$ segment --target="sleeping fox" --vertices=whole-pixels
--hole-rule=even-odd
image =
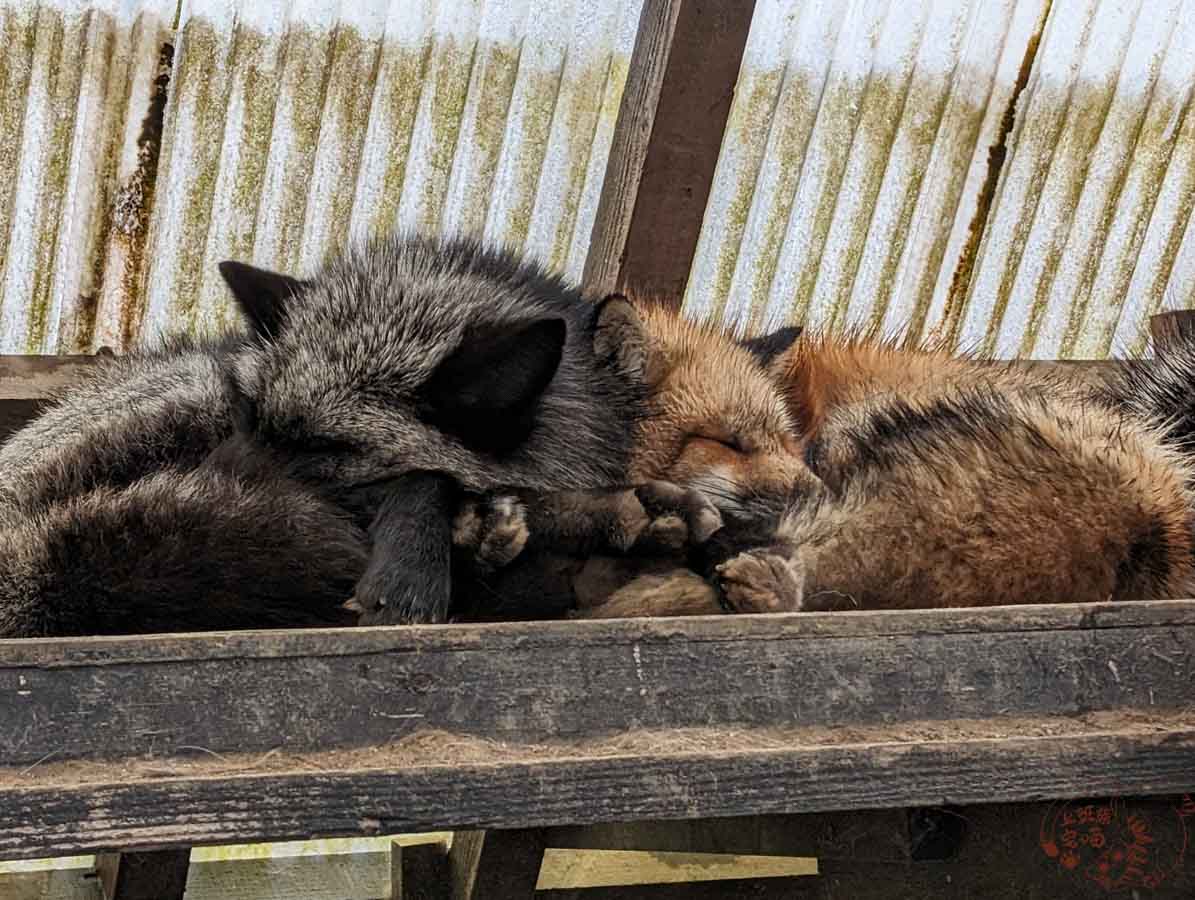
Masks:
[[[634,613],[659,615],[691,613],[693,603],[718,609],[708,581],[696,572],[704,563],[691,555],[717,533],[722,541],[755,548],[755,536],[773,531],[793,489],[813,489],[790,412],[766,368],[797,337],[799,329],[789,328],[743,343],[715,329],[686,320],[659,304],[638,297],[625,301],[624,313],[638,324],[618,332],[642,336],[633,346],[624,347],[617,364],[645,384],[647,409],[635,426],[626,483],[638,488],[544,495],[525,491],[467,501],[456,520],[454,542],[464,569],[476,569],[454,583],[454,612],[458,618],[535,618],[565,614],[613,615],[627,595]],[[643,604],[640,590],[665,581],[659,603]],[[626,593],[618,589],[634,580],[637,585]]]
[[[1195,587],[1192,476],[1183,417],[1191,418],[1195,341],[1102,387],[1053,371],[977,361],[854,338],[836,340],[805,334],[766,358],[770,380],[750,380],[751,405],[703,426],[718,441],[696,443],[677,465],[674,438],[643,429],[635,457],[660,461],[643,474],[666,478],[706,496],[726,523],[684,567],[599,558],[574,573],[575,615],[591,617],[801,610],[880,609],[1169,598],[1186,595]],[[752,452],[783,417],[769,421],[759,415],[769,391],[781,400],[791,431],[782,442],[802,460],[782,467],[788,482],[751,476]],[[683,389],[673,385],[656,399],[676,420],[710,417],[709,399],[699,389],[714,378],[708,371]],[[719,363],[711,367],[737,386],[718,388],[718,397],[748,392],[742,374]]]

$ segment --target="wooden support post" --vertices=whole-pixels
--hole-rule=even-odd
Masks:
[[[391,858],[391,900],[449,900],[451,885],[447,844],[439,841],[403,846],[396,841],[392,843]]]
[[[684,0],[645,0],[616,124],[582,280],[587,289],[598,295],[612,292],[617,283],[658,103],[669,59],[669,50],[680,9]]]
[[[534,895],[543,857],[545,831],[541,829],[523,829],[455,832],[449,856],[452,884],[452,900],[487,900],[492,897],[507,900],[529,899]]]
[[[122,853],[100,853],[96,859],[96,871],[101,883],[105,900],[183,900],[190,863],[190,849],[175,850]]]
[[[615,285],[635,290],[679,305],[692,264],[733,98],[756,0],[684,0],[677,19],[665,73]]]

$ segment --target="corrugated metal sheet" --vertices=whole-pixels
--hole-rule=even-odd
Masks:
[[[174,17],[174,0],[107,0],[103,2],[22,2],[0,1],[0,135],[0,353],[80,352],[90,347],[103,281],[122,279],[128,262],[125,247],[143,228],[143,210],[136,193],[145,187],[140,134],[160,64],[160,52]]]
[[[1045,358],[1103,357],[1112,352],[1140,351],[1146,343],[1148,315],[1159,310],[1164,299],[1174,308],[1195,306],[1190,209],[1195,198],[1195,115],[1191,111],[1195,69],[1195,4],[1188,0],[1141,0],[1106,2],[1055,2],[1010,143],[1010,150],[964,308],[952,312],[958,324],[950,322],[959,341],[1002,356]],[[1185,262],[1176,264],[1176,253],[1187,232]]]
[[[5,236],[0,348],[4,352],[80,352],[106,345],[121,350],[144,334],[172,330],[210,331],[226,326],[233,315],[214,263],[231,256],[292,271],[308,271],[349,235],[396,227],[475,233],[507,242],[578,278],[582,271],[643,0],[184,0],[175,30],[175,0],[0,0],[4,38],[0,99],[6,132],[21,136],[17,146],[0,149],[0,184],[14,186],[0,206],[0,233]],[[156,85],[168,96],[164,115],[153,110]],[[155,85],[173,50],[173,71]]]
[[[308,271],[349,235],[396,227],[478,233],[498,238],[580,276],[642,1],[556,0],[547,7],[529,0],[356,2],[195,0],[185,5],[149,244],[148,331],[162,331],[181,324],[204,331],[222,327],[233,315],[214,263],[232,256],[292,271]]]
[[[1195,4],[1188,0],[1054,0],[973,0],[966,2],[855,0],[762,0],[758,3],[685,302],[686,313],[750,331],[791,320],[833,329],[863,328],[1011,356],[1099,358],[1114,348],[1140,350],[1146,317],[1168,292],[1171,306],[1195,306],[1195,237],[1182,243],[1195,193],[1195,116],[1188,115],[1195,76]],[[1003,167],[990,149],[1007,144]]]

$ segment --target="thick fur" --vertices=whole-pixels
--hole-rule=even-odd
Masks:
[[[1189,595],[1194,586],[1191,465],[1174,430],[1182,408],[1158,399],[1182,394],[1173,362],[1155,370],[1153,396],[1124,388],[1119,402],[1078,380],[1009,365],[975,362],[860,340],[833,341],[806,335],[773,363],[772,372],[787,401],[813,479],[796,482],[776,529],[764,504],[756,507],[762,528],[748,538],[763,545],[752,549],[732,535],[715,535],[709,569],[722,588],[722,599],[734,611],[878,609],[1115,600],[1147,600]],[[621,614],[655,614],[675,608],[657,579],[620,587]],[[679,595],[695,595],[690,574],[676,573]],[[686,612],[708,611],[713,603],[696,595]],[[1140,385],[1140,373],[1125,383]]]
[[[230,380],[241,397],[233,451],[222,453],[232,469],[259,466],[247,460],[266,455],[272,466],[299,482],[316,486],[340,506],[359,488],[418,472],[438,473],[471,492],[505,487],[545,491],[596,489],[624,482],[634,425],[642,413],[642,385],[628,376],[618,357],[604,357],[606,318],[619,318],[614,307],[604,312],[568,284],[533,265],[469,241],[392,238],[352,250],[303,283],[240,266],[224,269],[246,312],[261,330],[261,342],[236,358]],[[447,559],[449,546],[431,547],[431,539],[447,540],[452,510],[419,501],[426,521],[421,524],[404,512],[398,523],[373,525],[395,538],[374,548],[386,557],[372,562],[355,595],[369,622],[441,622],[447,613],[447,572],[429,561]]]
[[[546,491],[604,488],[622,482],[631,448],[631,427],[641,411],[641,391],[616,366],[596,356],[597,308],[573,287],[533,265],[472,242],[394,238],[349,251],[316,274],[282,310],[276,332],[236,360],[235,381],[252,408],[250,435],[264,450],[273,451],[299,480],[352,486],[422,470],[448,473],[465,489],[481,491],[510,486]],[[460,423],[439,406],[454,398],[428,397],[447,366],[453,366],[453,394],[486,389],[515,371],[487,355],[489,342],[509,337],[516,361],[525,349],[518,329],[546,322],[564,323],[559,359],[543,389],[527,401],[534,418],[525,438],[497,453],[483,436],[457,434]],[[493,444],[506,444],[505,436],[494,435]]]
[[[229,400],[219,373],[242,340],[198,341],[179,339],[166,342],[159,348],[127,357],[99,361],[84,380],[59,396],[46,410],[0,446],[0,524],[45,510],[48,506],[101,486],[119,488],[165,468],[184,470],[195,467],[233,431]]]
[[[1156,348],[1155,356],[1120,368],[1117,376],[1110,381],[1105,392],[1106,399],[1116,407],[1147,421],[1159,431],[1166,441],[1185,453],[1195,455],[1195,334],[1181,333],[1162,346]]]
[[[224,473],[161,471],[122,489],[105,485],[56,503],[3,529],[4,555],[0,570],[0,637],[20,637],[348,625],[356,619],[340,606],[365,568],[367,545],[365,537],[347,517],[310,492],[283,481],[246,483]]]
[[[763,364],[797,336],[793,329],[745,347],[718,330],[686,320],[664,306],[634,298],[646,340],[630,352],[647,388],[646,412],[635,428],[627,480],[640,488],[599,494],[542,496],[526,492],[497,504],[498,511],[468,510],[458,522],[458,546],[478,546],[494,533],[519,534],[521,540],[504,542],[496,560],[480,550],[483,571],[474,592],[453,599],[466,617],[533,618],[575,611],[592,616],[609,615],[602,600],[655,615],[659,607],[636,599],[636,588],[620,589],[638,573],[646,576],[641,585],[662,585],[670,572],[689,581],[684,610],[718,612],[718,596],[712,586],[700,591],[686,566],[689,552],[715,532],[753,547],[756,530],[770,538],[793,486],[810,477],[801,456],[791,415]],[[758,524],[763,506],[770,517],[766,526]]]
[[[366,534],[340,509],[296,483],[266,472],[251,480],[210,469],[203,461],[232,433],[232,401],[219,374],[244,341],[169,341],[160,349],[100,363],[79,383],[0,448],[0,637],[20,637],[354,624],[342,604],[365,569],[368,546]]]
[[[0,635],[39,635],[344,623],[342,605],[353,593],[376,621],[425,621],[443,618],[450,516],[457,485],[478,489],[501,485],[545,490],[602,487],[625,479],[632,429],[642,411],[642,388],[603,347],[633,345],[638,319],[586,301],[575,289],[512,257],[463,242],[392,239],[352,252],[305,282],[232,263],[222,267],[255,332],[217,342],[175,342],[157,351],[109,362],[0,448]],[[411,483],[450,485],[452,490],[414,491]],[[366,566],[367,527],[377,550]]]

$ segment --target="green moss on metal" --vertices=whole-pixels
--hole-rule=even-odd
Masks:
[[[468,197],[460,218],[460,231],[480,235],[484,228],[507,121],[507,116],[518,72],[519,52],[516,48],[489,41],[479,43],[475,54],[477,59],[474,89],[477,93],[476,121],[472,133],[472,164],[469,178]]]
[[[434,47],[428,75],[431,94],[430,115],[431,137],[429,152],[430,176],[419,200],[415,226],[422,231],[432,232],[438,229],[455,154],[475,56],[475,47],[473,43],[461,45],[451,38],[445,38]]]
[[[3,42],[4,52],[0,56],[0,133],[3,137],[0,141],[0,236],[8,236],[17,182],[26,106],[26,100],[36,39],[37,11],[32,4],[0,7],[0,38]],[[0,274],[3,273],[7,242],[0,239]]]
[[[239,132],[236,137],[238,148],[235,171],[232,175],[230,204],[237,214],[232,219],[239,227],[224,222],[220,227],[227,230],[221,235],[226,254],[231,258],[252,259],[256,232],[256,214],[264,184],[278,98],[278,81],[275,40],[250,29],[238,26],[233,37],[232,52],[233,79],[239,82],[243,106]],[[221,291],[210,314],[214,330],[231,328],[240,318],[230,296]]]
[[[562,72],[534,72],[525,77],[525,88],[518,101],[522,104],[522,131],[519,142],[520,152],[516,161],[517,169],[509,190],[514,196],[514,201],[508,205],[506,221],[501,223],[501,233],[506,244],[515,248],[521,248],[526,241],[549,138],[562,76]]]
[[[364,125],[369,118],[379,54],[379,41],[366,39],[355,29],[341,25],[337,29],[332,51],[333,59],[326,89],[326,114],[323,125],[338,132],[326,138],[336,141],[340,148],[336,181],[323,214],[328,217],[327,242],[321,254],[327,256],[343,245],[348,236],[350,219],[356,194],[356,182],[366,130]]]
[[[289,144],[281,195],[271,199],[271,214],[277,223],[278,244],[274,265],[285,271],[297,271],[300,264],[301,243],[312,172],[324,117],[325,98],[336,34],[292,24],[282,40],[283,63],[280,80],[280,96],[287,97]]]
[[[176,223],[178,252],[174,256],[176,268],[170,314],[174,321],[183,322],[193,331],[197,323],[199,291],[203,275],[203,253],[210,221],[212,197],[216,181],[227,91],[225,60],[228,37],[220,34],[205,20],[193,17],[184,24],[180,40],[180,53],[174,72],[174,100],[177,105],[190,107],[194,127],[191,133],[194,142],[188,148],[190,160],[187,188]],[[177,129],[167,140],[178,140]]]
[[[621,85],[625,83],[626,62],[617,67],[613,58],[593,63],[573,72],[559,114],[563,127],[564,150],[563,181],[559,207],[554,218],[553,236],[547,259],[550,268],[561,272],[566,268],[594,139],[603,114],[616,117],[621,97]],[[620,77],[617,95],[612,104],[606,105],[607,84]]]
[[[1074,302],[1071,306],[1060,355],[1064,358],[1105,358],[1112,353],[1119,308],[1127,294],[1154,205],[1172,164],[1187,172],[1188,188],[1179,204],[1186,209],[1179,222],[1185,222],[1191,208],[1195,186],[1195,167],[1191,167],[1193,143],[1195,139],[1195,118],[1173,93],[1155,96],[1136,133],[1131,154],[1116,171],[1115,180],[1098,224],[1102,253],[1092,254],[1084,262],[1083,276]],[[1129,247],[1107,247],[1106,240],[1126,181],[1132,172],[1140,213]],[[1099,325],[1092,323],[1091,291],[1100,266],[1110,263],[1116,288],[1112,293],[1114,310],[1101,310]],[[1134,110],[1110,110],[1107,127],[1120,131],[1131,130]],[[1148,286],[1142,297],[1152,313],[1160,310],[1165,281]],[[1182,236],[1181,224],[1172,222],[1163,260],[1173,260]],[[1143,328],[1133,352],[1144,351],[1149,331]],[[1176,137],[1173,123],[1182,121],[1185,112],[1187,121],[1183,131]],[[1079,227],[1096,227],[1091,223],[1078,223]]]
[[[744,234],[766,145],[767,129],[783,78],[783,68],[757,72],[745,69],[736,88],[737,95],[729,116],[722,146],[733,145],[742,158],[738,180],[722,221],[715,224],[721,236],[718,246],[712,289],[715,304],[708,315],[711,321],[720,321],[723,316],[740,250],[740,244]]]
[[[71,147],[86,44],[86,32],[82,16],[63,16],[42,7],[39,16],[36,52],[46,60],[47,87],[50,97],[48,108],[52,118],[46,146],[42,150],[46,155],[39,192],[38,212],[32,244],[36,261],[32,269],[32,281],[27,304],[27,325],[25,353],[44,353],[51,346],[50,321],[54,283],[55,261],[62,209],[69,177]]]
[[[385,89],[380,96],[381,106],[379,112],[392,127],[378,199],[370,223],[371,231],[382,232],[392,229],[396,221],[408,164],[413,130],[422,91],[431,58],[432,43],[429,35],[426,41],[416,48],[390,43],[384,45],[381,52],[380,72],[385,80]]]

